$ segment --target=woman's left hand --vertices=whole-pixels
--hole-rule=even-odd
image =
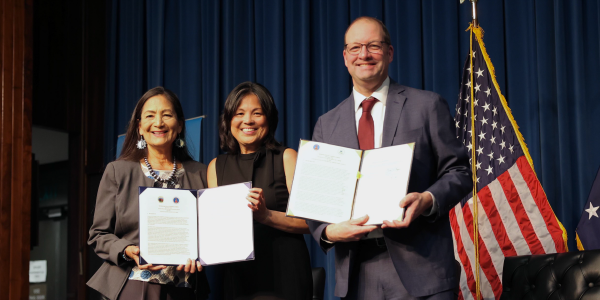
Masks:
[[[194,261],[190,259],[188,259],[185,265],[179,265],[177,268],[178,271],[185,270],[186,273],[195,273],[197,269],[198,272],[202,271],[202,266],[199,261]]]
[[[254,218],[259,222],[263,223],[268,217],[270,212],[266,207],[262,189],[260,188],[253,188],[249,190],[249,193],[246,199],[251,203],[248,205],[254,214]]]

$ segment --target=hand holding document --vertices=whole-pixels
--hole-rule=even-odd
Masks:
[[[317,142],[301,140],[298,155],[295,173],[286,215],[296,217],[331,223],[337,223],[366,215],[370,215],[366,225],[377,225],[382,224],[384,220],[402,220],[403,210],[399,206],[400,200],[406,195],[414,148],[414,143],[381,148],[364,151]]]
[[[250,183],[241,183],[208,189],[200,190],[165,189],[140,187],[139,201],[140,225],[140,264],[167,265],[178,265],[185,264],[188,259],[198,260],[204,265],[216,264],[244,260],[250,260],[254,258],[252,231],[252,212],[247,206],[246,196],[250,187]]]

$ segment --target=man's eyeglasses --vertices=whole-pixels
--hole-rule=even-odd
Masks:
[[[387,42],[383,41],[375,41],[367,44],[358,43],[346,44],[345,47],[346,52],[351,55],[358,55],[361,51],[363,46],[366,46],[368,52],[374,54],[382,54],[383,52],[383,43],[389,44]]]

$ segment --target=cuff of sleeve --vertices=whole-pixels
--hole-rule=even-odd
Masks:
[[[134,245],[132,244],[125,246],[121,252],[122,254],[122,258],[124,261],[129,262],[133,261],[134,259],[130,257],[126,254],[126,251],[125,251],[127,247],[132,246]]]
[[[425,193],[429,193],[431,195],[432,199],[432,204],[431,208],[429,212],[424,212],[422,215],[426,217],[428,217],[436,214],[438,210],[438,209],[435,197],[431,192],[427,191],[425,191]]]
[[[324,237],[325,233],[325,229],[324,228],[320,237],[320,245],[323,251],[327,252],[330,249],[334,246],[335,242],[334,242],[328,240]]]
[[[114,264],[119,265],[123,263],[124,261],[122,255],[123,251],[126,247],[130,245],[134,245],[134,243],[128,240],[124,239],[119,239],[112,244],[110,248],[109,256],[110,262],[111,260]]]

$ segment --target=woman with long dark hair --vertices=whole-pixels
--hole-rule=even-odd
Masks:
[[[294,150],[280,145],[275,139],[275,133],[278,121],[278,113],[271,95],[265,87],[257,83],[243,82],[232,90],[227,98],[219,129],[221,149],[228,154],[219,155],[208,166],[208,179],[209,187],[252,181],[253,186],[247,198],[254,215],[254,232],[255,260],[224,265],[224,294],[226,299],[312,299],[312,281],[309,257],[303,234],[309,232],[307,224],[304,220],[286,217],[285,213],[295,167],[297,154]]]
[[[201,189],[206,187],[206,165],[193,161],[185,143],[185,126],[183,110],[177,96],[172,92],[162,87],[156,87],[146,92],[139,100],[133,112],[127,131],[121,154],[117,160],[108,164],[99,186],[93,223],[90,229],[88,243],[105,262],[87,284],[108,299],[154,299],[158,300],[175,299],[189,299],[206,298],[208,291],[207,281],[201,265],[192,258],[185,265],[171,266],[140,264],[139,249],[139,219],[138,190],[139,186],[166,188]]]

